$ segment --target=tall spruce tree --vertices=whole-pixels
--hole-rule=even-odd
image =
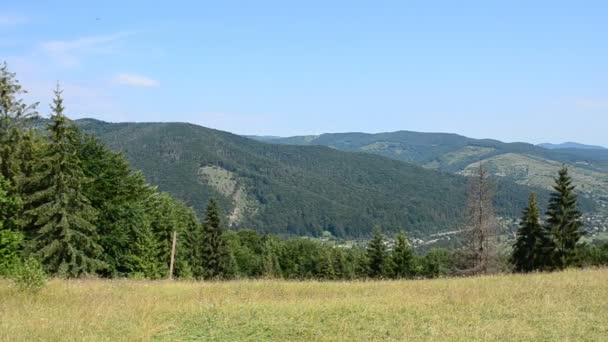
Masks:
[[[516,240],[514,244],[511,260],[514,266],[515,271],[520,272],[530,272],[536,270],[543,269],[545,264],[548,262],[547,255],[550,255],[551,249],[551,242],[550,237],[546,235],[540,221],[540,215],[536,199],[536,195],[533,192],[530,196],[528,205],[523,212]]]
[[[386,267],[387,250],[386,246],[384,242],[384,236],[380,228],[376,227],[374,230],[373,236],[368,244],[367,248],[368,270],[368,276],[372,278],[380,278],[385,275]]]
[[[147,209],[149,203],[156,190],[147,184],[141,172],[134,172],[123,155],[109,150],[93,137],[82,135],[79,140],[78,152],[85,175],[92,180],[85,190],[86,197],[91,201],[91,205],[100,212],[95,223],[100,237],[99,244],[104,248],[103,260],[108,266],[101,275],[108,276],[127,276],[133,272],[152,278],[158,277],[162,267],[159,263],[159,243],[150,239],[156,239],[151,229],[151,219]]]
[[[223,236],[223,232],[218,205],[212,198],[209,203],[206,212],[206,217],[203,223],[202,245],[203,269],[205,279],[217,279],[225,277],[227,273],[229,253],[226,243]]]
[[[576,250],[577,245],[583,234],[582,227],[581,214],[577,208],[577,197],[574,191],[576,187],[572,184],[572,180],[566,167],[564,167],[559,171],[558,176],[555,180],[554,191],[551,195],[549,202],[545,232],[552,237],[554,246],[552,262],[554,267],[563,268],[570,266],[575,262]]]
[[[17,264],[20,259],[20,254],[22,246],[23,236],[19,231],[12,229],[15,225],[15,216],[17,212],[18,205],[15,197],[10,195],[7,190],[9,186],[7,181],[0,174],[0,276],[9,274],[12,268]]]
[[[395,245],[391,255],[393,271],[392,273],[394,277],[399,278],[410,278],[413,274],[413,252],[411,247],[404,232],[400,232],[396,237]]]
[[[36,190],[26,197],[26,214],[29,218],[32,241],[31,252],[38,257],[49,273],[69,277],[75,277],[85,274],[92,274],[104,265],[99,259],[102,249],[99,244],[96,228],[93,223],[96,217],[96,212],[84,194],[84,188],[88,181],[83,172],[76,145],[77,135],[76,128],[64,114],[62,92],[58,86],[53,100],[51,122],[48,127],[49,135],[48,147],[34,169],[34,174],[28,181],[29,187]]]
[[[27,104],[19,97],[26,92],[19,83],[14,73],[9,72],[5,62],[0,67],[0,173],[8,181],[11,186],[14,186],[15,178],[20,172],[21,164],[19,157],[22,137],[29,122],[39,115],[36,111],[37,103],[31,104]]]

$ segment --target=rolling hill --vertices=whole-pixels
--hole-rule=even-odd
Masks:
[[[581,144],[574,142],[564,142],[566,143],[555,144],[549,143],[544,143],[536,145],[538,146],[549,149],[574,149],[597,150],[605,150],[606,148],[602,146]]]
[[[229,133],[184,123],[108,123],[84,118],[76,123],[85,131],[95,135],[112,149],[123,151],[134,167],[143,171],[148,181],[184,200],[201,212],[211,197],[218,198],[233,228],[248,228],[285,235],[318,235],[327,230],[337,236],[352,237],[369,235],[374,225],[382,225],[388,232],[404,229],[414,236],[422,236],[437,232],[459,228],[466,196],[467,179],[462,176],[424,168],[416,165],[372,154],[345,152],[323,146],[301,146],[264,143]],[[497,185],[496,203],[499,213],[506,216],[516,216],[525,204],[530,188],[501,180]],[[537,189],[545,199],[547,193]]]
[[[405,131],[373,134],[359,133],[346,133],[324,134],[316,136],[300,136],[283,138],[259,139],[278,144],[313,145],[322,145],[345,151],[363,152],[380,155],[398,160],[415,163],[425,168],[459,174],[468,174],[479,161],[485,162],[494,174],[522,185],[541,187],[550,191],[552,184],[552,179],[563,164],[568,165],[581,191],[588,197],[598,198],[608,196],[608,149],[590,149],[572,148],[571,144],[553,150],[525,143],[508,143],[487,139],[474,139],[454,134],[438,133],[424,133]]]

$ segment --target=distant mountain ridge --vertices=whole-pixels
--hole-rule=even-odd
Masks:
[[[278,139],[265,140],[270,143],[301,145],[321,145],[344,151],[371,153],[416,164],[430,169],[459,174],[469,174],[477,163],[484,162],[494,175],[509,179],[519,184],[540,187],[550,190],[556,172],[563,164],[568,165],[581,192],[590,197],[608,198],[608,149],[591,149],[571,148],[578,145],[567,145],[559,149],[550,149],[526,143],[507,143],[490,139],[475,139],[448,133],[425,133],[406,131],[397,131],[376,134],[360,133],[330,133],[312,136],[297,136]]]
[[[606,150],[607,148],[602,146],[594,145],[590,145],[582,144],[574,142],[567,142],[558,144],[547,143],[543,143],[536,145],[547,149],[576,149],[597,150]]]

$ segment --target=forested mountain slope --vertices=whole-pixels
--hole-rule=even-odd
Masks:
[[[374,225],[381,225],[388,231],[404,229],[417,236],[439,231],[459,228],[465,202],[467,178],[448,174],[372,154],[344,152],[321,146],[294,146],[264,143],[229,133],[183,123],[107,123],[95,120],[85,119],[76,121],[85,131],[96,135],[111,148],[123,151],[135,168],[141,169],[150,182],[186,201],[200,211],[211,197],[217,198],[230,218],[230,223],[236,228],[253,228],[259,231],[283,234],[318,235],[325,229],[338,236],[368,236]],[[530,189],[507,182],[498,182],[496,203],[502,215],[516,216],[524,205]],[[541,197],[547,195],[541,191]]]
[[[607,196],[608,192],[608,150],[567,148],[552,150],[526,143],[508,143],[487,139],[474,139],[454,134],[438,133],[424,133],[405,131],[371,134],[363,133],[334,133],[315,136],[300,136],[284,138],[256,138],[273,143],[303,145],[322,145],[345,151],[355,151],[376,154],[399,160],[415,163],[426,168],[454,173],[467,174],[480,161],[484,161],[494,175],[503,177],[520,184],[551,189],[552,179],[563,163],[568,165],[581,190],[589,197]]]

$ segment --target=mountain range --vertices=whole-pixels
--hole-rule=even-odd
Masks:
[[[201,214],[210,198],[217,199],[227,216],[229,226],[236,229],[249,228],[276,234],[318,236],[327,230],[336,236],[349,237],[369,236],[374,226],[382,226],[387,233],[404,229],[413,237],[462,228],[468,180],[465,176],[467,168],[482,157],[498,156],[491,147],[475,145],[467,138],[451,135],[428,135],[409,132],[400,132],[378,136],[355,133],[343,135],[325,135],[315,138],[264,138],[260,141],[225,132],[185,123],[109,123],[91,119],[75,121],[84,131],[95,135],[110,148],[123,152],[135,168],[142,170],[149,182],[185,201]],[[531,191],[538,192],[542,202],[548,198],[548,191],[539,186],[518,184],[508,177],[496,179],[496,205],[498,213],[504,217],[518,217]],[[499,149],[531,149],[540,153],[554,153],[543,148],[526,145],[505,145],[496,141],[485,141],[486,145]],[[585,210],[593,210],[595,203],[583,197],[582,204]],[[596,164],[579,167],[587,172],[595,172]],[[562,159],[575,158],[565,153]],[[390,137],[399,137],[399,142]]]
[[[407,131],[399,131],[387,133],[370,134],[364,133],[335,133],[307,136],[299,136],[269,139],[257,137],[257,139],[276,144],[289,144],[309,146],[314,145],[325,146],[344,151],[361,152],[380,155],[394,159],[415,164],[425,168],[456,174],[469,175],[482,161],[494,175],[521,185],[551,189],[554,176],[562,165],[568,166],[579,189],[585,196],[592,198],[606,198],[608,194],[608,149],[574,148],[572,144],[568,144],[559,149],[550,149],[525,143],[506,143],[489,139],[474,139],[454,134],[438,133],[423,133]]]

